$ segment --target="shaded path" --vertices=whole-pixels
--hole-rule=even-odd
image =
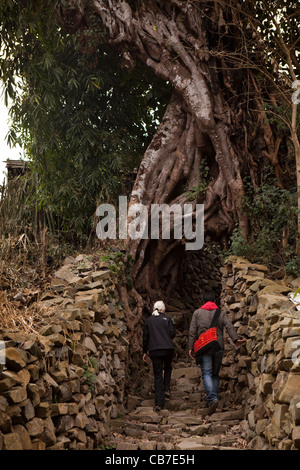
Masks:
[[[151,380],[142,392],[143,400],[137,396],[129,396],[127,412],[121,417],[111,421],[111,433],[106,440],[106,446],[121,450],[220,450],[245,449],[246,445],[243,436],[242,424],[244,417],[244,410],[242,405],[230,405],[230,401],[220,394],[220,406],[213,415],[208,416],[207,409],[202,406],[205,402],[204,393],[201,389],[201,379],[199,367],[182,362],[174,366],[172,377],[171,399],[167,400],[165,409],[157,413],[153,411],[154,397]]]

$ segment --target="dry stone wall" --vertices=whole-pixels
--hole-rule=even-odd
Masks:
[[[126,368],[128,348],[128,335],[124,315],[115,286],[116,279],[106,264],[83,255],[73,258],[67,258],[53,278],[48,290],[39,301],[40,317],[32,332],[6,331],[1,333],[0,338],[5,344],[5,363],[0,366],[0,450],[96,449],[102,446],[110,432],[110,423],[125,411]],[[207,263],[194,266],[188,271],[206,277],[205,271],[211,270],[205,288],[220,288],[215,283],[221,280],[221,303],[242,337],[248,340],[238,351],[227,336],[220,383],[221,405],[229,408],[244,405],[243,435],[250,449],[300,449],[300,368],[297,354],[300,348],[300,314],[286,295],[300,286],[300,280],[276,281],[269,279],[267,268],[236,257],[230,257],[221,269],[213,256]],[[201,301],[202,291],[192,288],[190,297],[197,303]],[[221,270],[222,279],[217,276],[217,267]],[[0,358],[3,362],[3,350],[0,350]]]
[[[228,365],[229,356],[225,357],[225,363],[223,369],[223,379],[236,378],[231,384],[231,390],[235,395],[235,401],[242,400],[245,405],[244,435],[251,450],[274,449],[291,450],[300,449],[300,313],[288,297],[288,293],[294,292],[300,284],[300,279],[274,281],[268,278],[268,268],[262,265],[252,264],[242,258],[230,257],[222,269],[222,305],[238,330],[239,335],[247,339],[247,343],[232,360],[232,364]]]
[[[48,292],[44,294],[39,303],[40,311],[40,320],[34,332],[3,332],[0,338],[5,343],[5,350],[0,351],[4,364],[0,365],[0,450],[94,449],[100,448],[108,431],[110,418],[116,418],[123,409],[126,359],[127,355],[127,332],[124,320],[124,314],[118,302],[114,276],[102,262],[93,263],[88,256],[80,255],[75,258],[67,258],[64,264],[55,274]]]
[[[181,298],[184,302],[185,307],[190,309],[191,313],[202,305],[203,298],[203,294],[208,291],[214,291],[219,299],[221,283],[221,274],[220,269],[222,265],[220,258],[216,253],[210,252],[205,248],[199,252],[188,251],[185,253],[180,272],[180,282],[179,282]]]

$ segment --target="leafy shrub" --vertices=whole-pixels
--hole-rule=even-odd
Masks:
[[[249,260],[263,263],[267,265],[272,269],[277,269],[284,267],[287,272],[296,276],[300,275],[300,261],[295,253],[297,230],[297,217],[298,211],[297,206],[296,189],[287,190],[279,188],[275,183],[272,178],[268,177],[255,193],[250,184],[246,185],[246,194],[243,204],[244,210],[249,217],[250,228],[248,237],[246,241],[237,227],[233,232],[230,246],[229,253],[248,258]]]

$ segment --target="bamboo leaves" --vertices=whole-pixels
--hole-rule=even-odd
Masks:
[[[3,55],[0,65],[0,71],[7,100],[14,99],[10,111],[13,122],[9,136],[9,143],[22,142],[28,156],[32,162],[31,169],[36,186],[36,204],[40,209],[49,210],[60,219],[60,230],[76,233],[75,239],[85,239],[89,234],[98,198],[112,199],[122,191],[123,182],[137,165],[157,124],[153,122],[153,114],[158,117],[163,111],[168,93],[167,87],[152,85],[153,77],[138,67],[136,72],[128,73],[120,68],[118,56],[111,53],[99,41],[99,25],[92,24],[75,38],[62,32],[54,23],[54,3],[50,1],[43,2],[37,1],[21,7],[16,1],[0,5],[1,30],[0,35],[4,40]],[[155,94],[160,99],[154,110],[146,91],[152,87],[151,100],[155,104]],[[16,75],[19,85],[17,90]]]

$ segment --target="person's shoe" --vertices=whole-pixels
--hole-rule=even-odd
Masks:
[[[154,407],[154,411],[157,412],[161,411],[163,407],[157,405]]]
[[[213,414],[216,410],[218,406],[219,403],[218,400],[215,400],[215,401],[211,403],[208,409],[208,413],[209,415]]]

